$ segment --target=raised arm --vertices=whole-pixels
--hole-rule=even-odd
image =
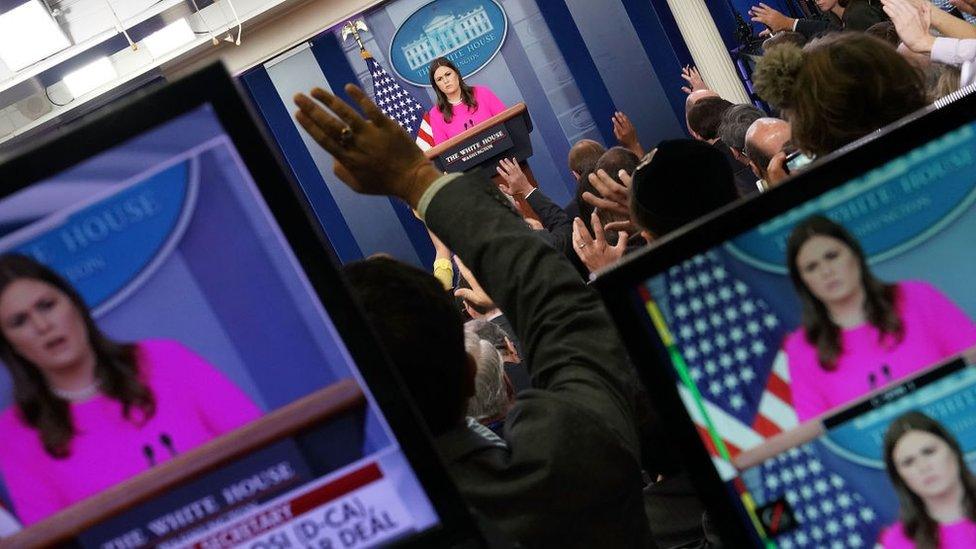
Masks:
[[[581,281],[565,258],[535,236],[511,208],[508,201],[490,181],[478,175],[442,175],[395,123],[386,118],[358,87],[348,85],[345,91],[360,105],[367,119],[324,90],[314,89],[312,95],[340,117],[332,116],[304,95],[295,98],[301,110],[296,116],[309,133],[336,158],[335,171],[350,187],[362,193],[395,195],[417,209],[432,231],[463,260],[512,323],[526,353],[534,386],[559,395],[561,400],[590,411],[590,415],[611,429],[632,455],[638,455],[634,410],[636,380],[621,342],[599,297]]]

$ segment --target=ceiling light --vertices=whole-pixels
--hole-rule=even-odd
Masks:
[[[144,39],[143,43],[155,59],[188,43],[192,42],[195,38],[194,32],[185,18],[179,20],[174,22],[151,34]]]
[[[19,71],[45,58],[70,46],[70,42],[58,24],[39,0],[31,0],[0,15],[0,58],[13,71]]]
[[[63,79],[65,84],[74,97],[79,97],[117,78],[118,75],[111,61],[108,57],[103,57],[68,74]]]

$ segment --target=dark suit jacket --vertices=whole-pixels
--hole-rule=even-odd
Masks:
[[[729,146],[719,139],[712,145],[725,155],[727,161],[732,169],[734,177],[734,182],[739,196],[747,196],[758,192],[758,188],[756,184],[756,177],[749,166],[747,166],[736,160]]]
[[[539,189],[537,189],[527,197],[526,201],[538,215],[543,226],[550,235],[546,239],[554,248],[565,255],[573,266],[585,280],[589,277],[589,272],[576,253],[574,247],[573,238],[573,218],[564,210],[556,204]]]
[[[531,388],[531,383],[527,368],[527,361],[524,356],[524,351],[512,326],[504,314],[503,314],[488,321],[496,325],[504,331],[513,345],[520,358],[521,362],[517,363],[504,362],[504,368],[517,393],[519,393],[527,389]]]
[[[883,11],[880,0],[851,0],[843,15],[842,20],[838,21],[836,17],[826,16],[822,18],[810,19],[799,19],[795,30],[802,34],[809,40],[829,32],[842,30],[863,31],[875,24],[889,19]]]
[[[520,394],[507,419],[502,438],[496,439],[461,425],[436,438],[437,447],[462,495],[480,512],[498,524],[504,532],[530,547],[653,547],[643,506],[638,437],[635,419],[635,378],[623,346],[600,299],[569,267],[567,260],[530,232],[495,186],[475,173],[460,177],[436,193],[426,212],[427,226],[463,259],[498,306],[506,312],[522,344],[534,388]]]

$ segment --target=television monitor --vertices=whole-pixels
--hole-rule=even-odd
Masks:
[[[970,546],[976,539],[972,510],[976,455],[976,303],[973,240],[976,228],[976,97],[970,89],[823,158],[790,181],[764,195],[735,203],[669,236],[596,280],[651,396],[719,531],[732,547],[902,547],[939,536],[945,546]],[[937,511],[940,496],[951,500],[947,508]]]
[[[285,547],[361,547],[400,542],[420,545],[481,543],[471,518],[435,454],[426,430],[346,287],[324,237],[296,183],[288,175],[226,70],[217,64],[174,83],[138,94],[92,119],[0,160],[0,362],[0,517],[12,546],[71,544],[82,547]]]

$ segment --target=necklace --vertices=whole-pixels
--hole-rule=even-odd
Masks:
[[[83,388],[75,390],[65,390],[51,387],[52,392],[58,397],[69,402],[74,402],[87,400],[95,396],[100,390],[102,383],[100,379],[97,379],[89,385]]]

